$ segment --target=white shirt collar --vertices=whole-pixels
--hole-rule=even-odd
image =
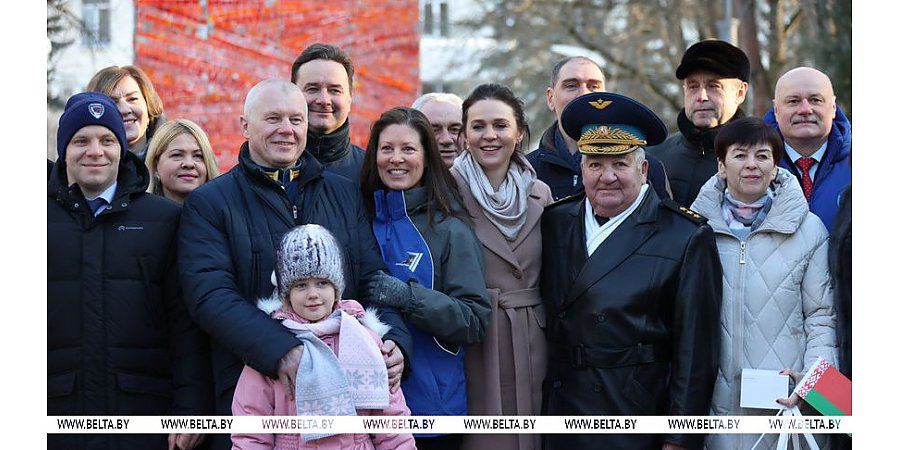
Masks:
[[[106,200],[107,204],[111,204],[117,187],[117,180],[114,181],[107,189],[102,192],[96,197],[90,199],[86,198],[86,200],[93,200],[97,198],[102,198]]]
[[[649,184],[645,182],[633,203],[625,210],[616,216],[610,217],[608,222],[601,226],[596,222],[593,209],[588,198],[585,198],[585,213],[583,218],[585,226],[585,242],[587,253],[589,257],[604,240],[626,219],[635,211],[649,190]]]
[[[785,153],[786,152],[791,161],[795,164],[798,159],[802,157],[802,155],[794,149],[784,140]],[[822,160],[827,147],[827,139],[819,149],[810,156],[815,159],[816,163],[820,163]]]

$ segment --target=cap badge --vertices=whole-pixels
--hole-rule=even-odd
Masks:
[[[632,151],[638,146],[646,145],[646,141],[643,137],[636,134],[637,130],[630,126],[624,125],[594,125],[586,127],[578,141],[578,147],[583,154],[617,155],[626,153]]]
[[[600,110],[604,109],[612,103],[612,100],[601,100],[603,99],[596,101],[590,101],[589,104]]]
[[[100,119],[103,115],[105,111],[104,105],[100,103],[90,103],[88,106],[89,113],[96,119]]]

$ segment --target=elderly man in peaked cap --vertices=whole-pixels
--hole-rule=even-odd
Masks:
[[[734,119],[743,117],[744,113],[740,107],[744,102],[749,87],[750,73],[750,61],[742,50],[727,42],[713,39],[698,42],[686,50],[676,71],[676,78],[683,81],[684,107],[677,117],[678,132],[673,134],[660,145],[647,149],[648,153],[660,159],[665,167],[674,200],[685,207],[692,204],[702,186],[718,169],[713,144],[720,127]]]
[[[611,93],[589,93],[574,100],[564,109],[560,124],[568,135],[577,137],[582,159],[584,192],[546,208],[542,221],[543,251],[541,290],[548,312],[549,366],[544,388],[545,415],[707,415],[718,362],[718,327],[722,288],[722,274],[713,233],[703,217],[669,200],[661,200],[646,181],[647,167],[643,147],[664,141],[666,130],[659,118],[643,105],[627,97]],[[701,449],[704,436],[697,434],[640,435],[585,435],[546,435],[545,450],[596,449]]]

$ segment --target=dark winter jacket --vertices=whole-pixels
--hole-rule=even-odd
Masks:
[[[149,181],[147,169],[136,155],[124,151],[113,202],[95,218],[77,185],[68,186],[63,158],[56,163],[48,184],[48,238],[47,349],[48,415],[207,415],[212,413],[208,337],[189,319],[177,280],[176,261],[176,241],[180,209],[174,202],[145,192]],[[95,449],[166,449],[166,435],[119,434],[113,435],[86,434],[72,436],[50,435],[48,448]]]
[[[274,181],[250,157],[246,141],[239,152],[239,164],[230,171],[195,190],[185,201],[179,238],[179,268],[190,315],[212,336],[212,360],[217,413],[229,415],[235,386],[245,363],[270,378],[276,378],[279,361],[297,342],[294,335],[257,308],[254,300],[272,295],[275,253],[285,232],[298,225],[316,223],[329,229],[343,247],[346,287],[343,294],[344,298],[360,298],[363,279],[376,271],[385,269],[369,224],[362,210],[358,188],[347,180],[328,172],[309,154],[304,152],[300,158],[299,193],[296,203],[292,204],[281,186]],[[380,308],[383,320],[393,327],[385,339],[393,340],[407,353],[410,349],[408,334],[395,310],[391,316],[387,308]]]
[[[405,282],[409,272],[418,275],[420,279],[409,282],[413,297],[411,304],[402,311],[412,334],[416,350],[411,362],[410,375],[402,384],[407,403],[413,415],[466,415],[466,381],[463,363],[464,354],[462,345],[478,343],[484,336],[492,311],[484,277],[485,266],[482,248],[471,227],[455,217],[446,218],[438,212],[430,221],[425,187],[417,187],[401,192],[376,191],[375,211],[373,227],[383,255],[410,255],[417,251],[428,253],[406,265],[410,269],[391,272]],[[385,259],[389,267],[396,268],[402,261]],[[417,244],[423,241],[427,247],[423,249]]]
[[[331,133],[324,135],[318,133],[311,129],[308,131],[306,148],[305,152],[310,154],[329,171],[342,176],[348,179],[358,186],[364,153],[363,149],[350,143],[350,137],[349,118],[343,125]]]
[[[661,144],[647,148],[647,153],[657,157],[665,167],[667,177],[671,187],[672,199],[681,205],[687,207],[691,205],[702,187],[710,177],[718,171],[717,161],[713,145],[721,126],[707,129],[700,129],[695,127],[686,116],[683,108],[679,113],[677,120],[679,131],[671,135]],[[743,112],[739,107],[731,121],[745,116]]]
[[[841,195],[840,205],[834,219],[829,242],[829,269],[834,290],[834,300],[837,317],[836,327],[838,343],[838,365],[842,373],[852,378],[851,362],[852,322],[852,222],[851,213],[852,209],[851,186],[848,186]]]
[[[672,200],[662,201],[649,189],[638,207],[589,257],[585,248],[585,203],[583,194],[550,206],[542,217],[543,236],[566,236],[566,239],[544,239],[541,292],[547,308],[549,365],[544,387],[544,415],[582,415],[613,416],[642,415],[707,415],[718,367],[719,315],[722,293],[722,272],[712,230],[699,215],[680,210]],[[544,450],[611,449],[659,450],[664,440],[694,450],[702,448],[703,436],[698,434],[642,435],[565,435],[547,435]]]
[[[574,166],[560,156],[560,151],[557,146],[557,122],[554,122],[544,133],[540,141],[539,147],[525,156],[536,171],[538,178],[550,187],[554,201],[580,193],[584,190],[580,167]],[[646,152],[646,158],[649,164],[648,175],[648,181],[661,198],[671,198],[667,177],[666,170],[657,158]],[[562,151],[569,151],[563,147]]]
[[[832,224],[840,202],[840,196],[843,191],[851,182],[850,154],[852,139],[850,122],[838,105],[831,130],[828,137],[826,151],[816,170],[812,192],[809,202],[810,210],[822,220],[828,230],[832,230]],[[789,170],[800,179],[801,173],[785,154],[779,165]],[[778,125],[774,114],[774,109],[770,109],[763,118],[765,122],[777,129]]]

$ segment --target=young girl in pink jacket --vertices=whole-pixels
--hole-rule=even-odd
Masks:
[[[389,390],[386,366],[380,351],[382,336],[389,327],[380,322],[374,313],[365,311],[355,300],[339,300],[344,287],[343,265],[340,248],[331,233],[319,225],[304,225],[291,230],[283,237],[276,260],[277,293],[272,297],[258,301],[258,306],[294,333],[304,345],[293,397],[279,380],[270,379],[248,366],[243,369],[234,394],[232,409],[233,415],[277,416],[410,415],[401,389],[392,394]],[[416,449],[412,434],[237,434],[232,434],[233,450],[264,449],[291,450],[302,449],[352,449],[357,450]]]

